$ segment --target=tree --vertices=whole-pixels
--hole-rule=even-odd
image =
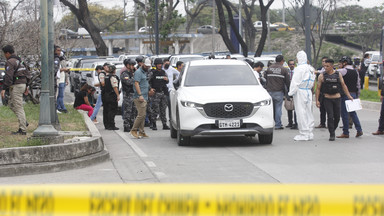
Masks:
[[[327,31],[334,18],[336,11],[336,4],[337,0],[313,0],[311,6],[312,10],[310,15],[311,25],[310,37],[313,54],[313,60],[315,67],[319,58],[320,51]],[[303,15],[304,7],[305,0],[289,0],[289,2],[292,6],[294,12],[288,13],[293,17],[294,17],[296,21],[299,25],[303,32],[305,32],[305,28]]]
[[[78,4],[78,8],[68,0],[60,0],[60,2],[67,6],[76,17],[80,25],[86,29],[89,33],[94,43],[96,49],[97,55],[102,56],[106,56],[108,53],[108,49],[100,34],[100,30],[95,24],[93,20],[90,12],[88,6],[87,0],[77,0]]]
[[[158,17],[159,23],[158,22],[159,30],[160,41],[167,42],[169,39],[168,34],[176,32],[178,27],[185,22],[184,18],[178,12],[176,8],[180,2],[180,0],[159,0],[159,19]],[[151,26],[155,26],[155,0],[148,0],[149,2],[148,4],[144,4],[141,0],[134,0],[140,9],[146,12],[146,17],[147,21]],[[163,52],[168,53],[168,47],[167,43],[163,43],[166,44],[162,46],[161,49]],[[155,53],[154,47],[151,44],[150,48],[153,53]],[[155,41],[152,37],[150,41]],[[154,28],[151,30],[154,31]]]
[[[187,18],[186,33],[188,34],[193,23],[197,17],[201,12],[208,4],[208,0],[198,0],[200,1],[192,0],[183,0],[184,2],[184,7],[186,14]],[[181,54],[185,47],[185,43],[180,49],[180,52]]]
[[[267,37],[268,32],[267,19],[267,13],[274,0],[268,0],[266,5],[265,5],[263,0],[259,0],[260,12],[260,19],[262,22],[262,30],[261,37],[259,42],[258,47],[255,53],[255,57],[261,56],[262,52],[264,48]]]

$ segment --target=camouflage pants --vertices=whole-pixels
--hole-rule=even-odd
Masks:
[[[122,118],[124,122],[124,127],[132,127],[133,125],[133,123],[137,114],[137,111],[133,101],[133,93],[129,93],[127,94],[123,93],[123,100],[122,107],[123,111]]]
[[[167,120],[166,115],[167,102],[167,98],[165,94],[162,92],[157,92],[150,98],[152,103],[151,106],[151,122],[156,122],[156,119],[159,114],[160,114],[160,118],[162,122],[162,124],[166,124]]]

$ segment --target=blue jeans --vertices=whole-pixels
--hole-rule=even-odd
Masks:
[[[59,91],[58,90],[57,103],[57,110],[66,110],[66,107],[65,107],[63,99],[64,99],[64,93],[66,85],[65,83],[59,83],[58,89]]]
[[[95,120],[100,108],[102,105],[101,92],[98,96],[96,104],[94,108],[93,114],[90,117],[90,118],[92,121]]]
[[[343,134],[348,135],[349,135],[349,116],[351,117],[357,131],[358,132],[362,132],[362,130],[360,122],[356,112],[350,112],[348,113],[346,108],[345,101],[348,100],[348,97],[344,95],[344,96],[341,97],[341,115],[343,123]],[[350,93],[353,98],[355,99],[357,98],[356,93]]]
[[[281,120],[282,112],[282,108],[284,96],[284,93],[280,91],[278,92],[268,92],[272,98],[273,102],[274,114],[275,126],[276,128],[280,128],[283,127]]]

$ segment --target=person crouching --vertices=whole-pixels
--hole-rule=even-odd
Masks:
[[[88,98],[89,95],[93,95],[95,91],[96,91],[94,87],[86,85],[84,85],[80,90],[80,91],[76,96],[74,104],[74,108],[78,110],[83,110],[88,112],[88,116],[90,117],[93,113],[93,109],[94,110],[89,101]]]

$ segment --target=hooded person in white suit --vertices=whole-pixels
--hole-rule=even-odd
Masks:
[[[295,109],[297,116],[298,127],[300,134],[295,136],[294,139],[296,141],[304,141],[313,140],[314,136],[313,133],[314,123],[314,119],[312,109],[312,89],[314,85],[315,75],[314,76],[315,69],[307,63],[307,54],[303,51],[299,51],[297,54],[297,59],[298,65],[295,69],[295,73],[294,73],[292,78],[288,95],[293,96]]]

